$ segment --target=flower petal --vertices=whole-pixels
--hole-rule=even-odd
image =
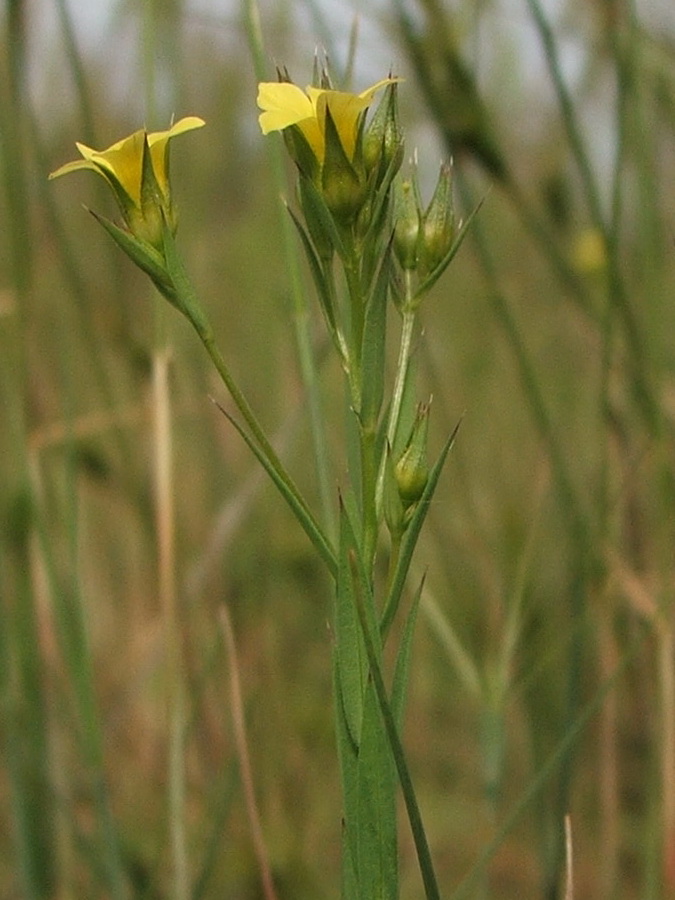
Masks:
[[[288,82],[273,83],[261,82],[259,86],[257,101],[258,105],[263,111],[259,117],[259,123],[262,131],[265,135],[273,131],[282,130],[303,120],[314,116],[314,109],[311,101],[308,97],[298,86]]]
[[[104,151],[99,152],[93,151],[85,152],[89,150],[78,144],[78,149],[91,162],[99,167],[108,171],[122,187],[136,206],[140,208],[140,201],[143,147],[145,138],[145,131],[141,129],[128,137],[116,143]]]
[[[89,169],[96,171],[99,171],[98,167],[87,159],[80,159],[65,164],[49,174],[49,178],[50,180],[71,172],[80,170]]]
[[[399,78],[385,78],[359,94],[333,90],[318,89],[310,86],[306,89],[312,103],[317,118],[323,131],[325,126],[325,109],[329,108],[346,154],[350,160],[354,156],[358,122],[360,114],[369,107],[376,92]]]
[[[204,126],[205,121],[198,117],[192,116],[183,118],[172,125],[170,129],[160,132],[149,133],[147,137],[154,173],[161,190],[167,197],[169,193],[167,151],[167,147],[169,140],[178,135]]]

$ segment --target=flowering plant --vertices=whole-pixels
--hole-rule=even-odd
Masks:
[[[345,900],[398,897],[397,780],[402,789],[416,845],[427,898],[439,897],[426,838],[399,734],[416,613],[423,586],[417,583],[400,626],[393,673],[385,670],[384,649],[400,611],[416,544],[456,429],[447,439],[433,466],[427,462],[430,402],[415,403],[415,384],[409,370],[416,319],[422,300],[456,254],[467,228],[456,228],[450,167],[443,165],[432,201],[423,212],[415,176],[400,179],[404,144],[397,103],[399,79],[390,75],[358,94],[334,89],[326,70],[303,92],[284,73],[278,83],[262,82],[259,87],[260,127],[264,134],[281,130],[298,172],[298,211],[291,210],[328,331],[342,367],[354,426],[347,440],[348,479],[340,486],[337,537],[324,527],[280,460],[218,349],[212,329],[180,257],[175,239],[177,221],[169,178],[169,143],[174,137],[205,124],[197,117],[184,118],[165,131],[149,134],[143,129],[99,152],[78,143],[82,158],[58,168],[51,177],[91,168],[112,187],[125,227],[94,214],[115,241],[151,278],[157,288],[192,324],[237,406],[242,419],[229,418],[277,486],[327,567],[335,584],[333,661],[337,741],[342,779],[344,811],[342,894]],[[391,384],[386,373],[387,320],[391,307],[399,315],[400,327],[398,361]],[[382,583],[376,576],[376,561],[386,531],[389,535],[388,572]],[[370,120],[367,112],[380,91],[383,95]]]

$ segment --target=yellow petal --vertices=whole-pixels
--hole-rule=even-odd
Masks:
[[[142,169],[142,159],[145,131],[143,128],[100,152],[80,143],[75,144],[84,159],[65,164],[49,175],[51,179],[77,170],[90,169],[99,173],[115,187],[115,182],[119,183],[135,205],[140,208],[140,200]],[[167,130],[148,134],[147,139],[150,147],[153,166],[157,180],[163,192],[168,195],[168,188],[166,157],[166,147],[169,140],[179,134],[201,127],[205,124],[201,118],[194,116],[182,118]]]
[[[91,169],[95,171],[99,171],[95,165],[86,159],[80,159],[65,164],[49,174],[49,179],[53,179],[69,173],[75,171],[86,169]]]
[[[361,113],[369,107],[376,92],[399,78],[385,78],[359,94],[348,92],[320,89],[308,87],[307,92],[311,100],[322,129],[325,127],[325,109],[329,109],[347,157],[352,159],[355,151],[358,119]]]
[[[397,76],[392,77],[388,77],[377,82],[377,83],[361,93],[359,97],[363,99],[367,99],[369,105],[375,93],[389,84],[402,81],[403,79]]]
[[[163,193],[168,196],[169,190],[167,166],[167,147],[169,140],[178,135],[204,126],[205,122],[200,117],[185,117],[177,122],[168,130],[147,134],[154,174]]]
[[[304,92],[297,86],[288,82],[272,83],[263,82],[259,84],[257,101],[259,108],[263,110],[259,117],[259,123],[262,131],[265,135],[273,131],[282,130],[303,120],[314,116],[314,109],[310,100]]]
[[[144,130],[139,130],[130,136],[116,143],[106,150],[99,152],[94,151],[87,155],[88,148],[78,147],[88,160],[102,169],[107,170],[121,185],[136,206],[140,206],[140,202],[142,167],[142,157],[145,134]]]

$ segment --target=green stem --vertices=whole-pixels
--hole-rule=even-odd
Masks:
[[[402,403],[408,371],[412,345],[416,312],[411,306],[404,304],[402,316],[402,327],[400,345],[390,411],[387,433],[387,438],[391,447],[393,447],[397,434]],[[406,272],[407,282],[409,282],[409,273]]]
[[[387,441],[392,450],[397,434],[412,348],[416,311],[410,300],[413,295],[411,273],[406,270],[406,295],[402,308],[402,326],[398,357],[387,430]],[[383,496],[386,456],[387,448],[384,447],[378,473],[376,491],[376,505],[378,520],[381,512]]]
[[[375,446],[376,434],[360,426],[361,483],[363,514],[363,557],[370,572],[373,563],[376,549],[377,537],[376,486],[376,473]]]
[[[361,410],[362,388],[361,355],[365,317],[365,298],[363,294],[361,279],[361,261],[352,241],[345,239],[345,243],[349,250],[348,255],[344,262],[344,269],[349,299],[350,327],[350,359],[349,380],[352,406],[358,415]]]

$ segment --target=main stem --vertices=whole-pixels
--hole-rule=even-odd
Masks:
[[[411,354],[416,309],[411,300],[413,293],[412,289],[411,272],[405,271],[405,284],[406,294],[402,309],[402,329],[398,357],[387,430],[387,440],[389,447],[393,448],[398,428]],[[379,515],[382,505],[384,483],[386,448],[384,448],[377,479],[376,498],[376,507]]]

